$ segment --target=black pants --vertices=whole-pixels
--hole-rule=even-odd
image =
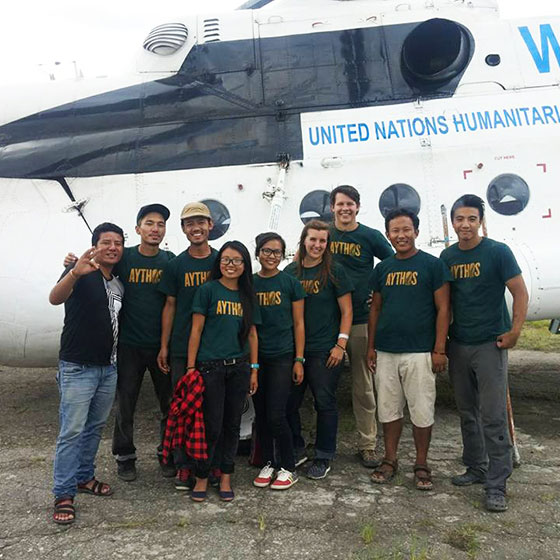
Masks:
[[[260,357],[259,386],[257,391],[253,398],[255,408],[257,433],[262,447],[263,462],[274,464],[274,439],[278,448],[279,460],[275,467],[285,469],[291,472],[295,471],[294,452],[292,434],[287,417],[287,404],[292,388],[292,372],[294,355],[291,353],[272,358]]]
[[[317,414],[316,425],[315,458],[333,460],[336,450],[338,423],[338,409],[336,395],[339,379],[343,369],[343,362],[332,368],[328,368],[326,364],[330,352],[319,353],[305,354],[306,362],[304,368],[304,382],[298,386],[293,386],[287,408],[288,421],[292,432],[294,448],[299,451],[305,448],[299,411],[304,398],[306,388],[309,384],[313,395],[315,410]]]
[[[171,377],[161,372],[156,363],[158,349],[150,349],[123,344],[120,344],[118,349],[117,380],[116,400],[117,404],[112,450],[118,461],[136,459],[136,449],[133,442],[134,414],[146,368],[150,372],[156,395],[158,399],[161,413],[160,428],[160,439],[158,447],[158,454],[162,448],[161,443],[163,439],[172,392]]]
[[[239,439],[241,418],[249,390],[250,372],[250,367],[247,361],[228,366],[221,365],[216,362],[199,364],[199,369],[204,381],[203,411],[208,449],[208,459],[204,461],[198,461],[196,465],[196,476],[200,478],[208,478],[211,466],[218,466],[224,474],[230,474],[234,472],[234,462],[237,451]],[[216,465],[215,455],[217,451],[221,453],[220,464]]]

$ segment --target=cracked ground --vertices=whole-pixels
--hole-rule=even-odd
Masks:
[[[450,476],[462,471],[459,423],[446,375],[438,380],[438,404],[430,457],[435,486],[433,493],[413,489],[412,467],[414,460],[410,423],[405,426],[400,448],[399,473],[391,485],[375,486],[369,481],[369,471],[361,467],[356,456],[348,371],[339,391],[341,414],[338,456],[327,479],[313,482],[301,475],[299,483],[286,493],[254,488],[251,482],[257,470],[247,465],[247,458],[240,455],[234,480],[236,498],[232,504],[221,503],[212,489],[205,504],[193,504],[186,495],[175,491],[171,480],[162,478],[155,455],[157,432],[157,409],[150,380],[146,377],[137,413],[136,438],[139,478],[131,484],[118,480],[110,449],[113,415],[105,431],[97,461],[97,477],[114,485],[115,494],[108,498],[78,495],[76,524],[65,528],[51,523],[52,497],[50,492],[54,443],[57,433],[58,396],[53,369],[0,369],[0,559],[60,558],[97,559],[264,559],[477,559],[551,560],[560,559],[560,354],[518,351],[510,353],[511,390],[522,465],[514,473],[508,485],[509,511],[500,515],[485,512],[482,487],[455,488],[449,482]],[[312,427],[312,404],[308,399],[304,406],[305,424]]]

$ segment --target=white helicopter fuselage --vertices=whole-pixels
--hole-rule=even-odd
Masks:
[[[68,250],[80,253],[90,246],[90,227],[109,220],[125,229],[128,245],[136,244],[135,216],[140,205],[163,202],[172,212],[163,246],[179,254],[188,244],[180,228],[179,211],[190,200],[209,200],[217,225],[214,247],[229,239],[238,239],[251,246],[256,233],[276,228],[295,252],[303,220],[313,216],[328,219],[327,193],[340,183],[354,185],[362,195],[359,222],[384,231],[384,211],[399,205],[420,212],[419,246],[437,255],[454,236],[448,220],[450,206],[461,194],[476,193],[486,201],[488,236],[509,244],[521,265],[530,295],[529,319],[560,318],[560,247],[558,243],[560,116],[560,21],[550,18],[501,22],[491,1],[470,8],[450,2],[410,3],[366,1],[342,2],[324,0],[297,10],[274,8],[188,18],[181,23],[188,35],[176,51],[147,41],[130,75],[111,78],[7,87],[0,90],[0,252],[3,257],[0,280],[0,364],[40,366],[55,364],[64,309],[48,305],[48,293],[62,271],[62,259]],[[415,84],[414,41],[405,41],[420,24],[432,21],[457,42],[457,60],[464,56],[465,66],[449,79],[428,72]],[[213,76],[195,66],[207,55],[212,60]],[[418,33],[422,41],[429,35],[429,26]],[[189,67],[199,73],[189,78]]]

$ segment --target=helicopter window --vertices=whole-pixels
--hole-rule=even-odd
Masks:
[[[408,185],[398,183],[400,184],[394,184],[385,189],[381,195],[379,201],[379,208],[382,215],[386,217],[390,211],[400,208],[408,210],[418,215],[421,205],[420,196],[414,188]]]
[[[437,87],[448,82],[460,74],[468,64],[471,54],[471,40],[467,30],[455,22],[444,19],[435,18],[419,24],[405,39],[402,50],[402,64],[404,77],[410,85],[422,88],[431,86]]]
[[[209,199],[200,201],[203,203],[209,208],[214,226],[209,235],[209,240],[216,240],[223,236],[229,229],[231,222],[230,214],[226,206],[217,200]]]
[[[313,219],[319,219],[329,223],[332,219],[332,215],[330,207],[330,193],[325,190],[316,190],[305,195],[300,204],[300,218],[304,224]]]
[[[493,210],[499,214],[508,216],[515,215],[523,211],[529,202],[530,192],[528,185],[522,178],[514,174],[502,174],[495,178],[488,187],[487,192],[487,200]]]

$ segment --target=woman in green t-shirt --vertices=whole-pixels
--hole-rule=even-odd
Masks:
[[[331,461],[335,456],[338,422],[336,395],[339,377],[343,368],[343,359],[352,323],[352,305],[351,296],[353,286],[343,268],[333,261],[330,250],[329,225],[318,220],[311,220],[304,227],[301,235],[297,260],[287,267],[285,271],[299,279],[307,294],[304,313],[305,329],[305,376],[302,384],[293,388],[288,408],[288,417],[292,430],[296,451],[300,453],[305,447],[301,432],[299,410],[307,384],[311,386],[317,414],[317,423],[315,449],[315,460],[306,473],[309,478],[322,479],[329,473]]]
[[[260,323],[260,315],[253,289],[251,259],[247,248],[238,241],[224,243],[218,254],[210,273],[210,281],[204,284],[197,290],[193,303],[192,327],[188,345],[187,371],[198,367],[204,382],[203,408],[208,456],[207,461],[199,461],[196,466],[196,484],[191,495],[192,501],[201,502],[205,500],[210,468],[220,440],[221,468],[219,495],[223,501],[231,501],[234,497],[231,481],[239,437],[241,419],[247,393],[254,394],[257,389],[258,357],[258,341],[255,324]]]
[[[259,389],[252,399],[255,405],[257,434],[261,447],[264,466],[254,481],[254,485],[263,488],[269,486],[274,490],[285,490],[297,483],[292,436],[286,413],[286,409],[293,382],[300,384],[303,379],[303,355],[305,338],[304,325],[304,305],[305,291],[297,279],[277,268],[285,256],[285,240],[275,232],[266,232],[256,237],[256,255],[262,268],[254,277],[254,286],[261,313],[262,323],[258,326],[260,375]],[[274,441],[278,448],[278,463],[274,462]],[[274,481],[275,468],[279,468]]]

